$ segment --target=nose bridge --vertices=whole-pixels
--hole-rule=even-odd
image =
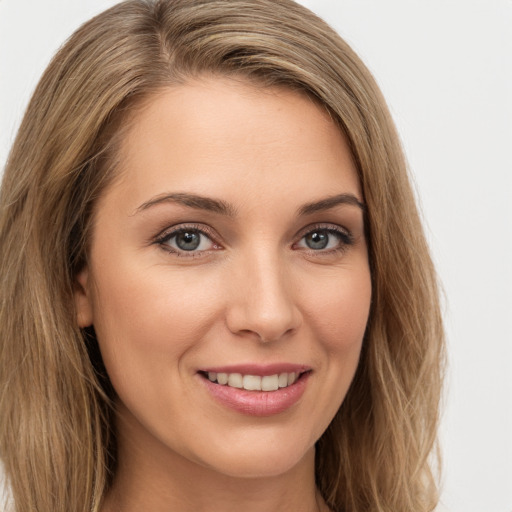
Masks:
[[[274,341],[295,330],[300,324],[301,318],[300,311],[296,302],[292,277],[285,260],[277,251],[272,251],[261,248],[238,261],[237,270],[234,274],[234,286],[236,290],[231,301],[228,313],[228,326],[232,332],[256,335],[262,341]]]

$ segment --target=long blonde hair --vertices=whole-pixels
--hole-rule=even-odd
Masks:
[[[0,453],[17,512],[98,511],[115,472],[116,447],[110,389],[92,332],[78,330],[73,303],[74,277],[86,261],[91,218],[97,198],[115,175],[117,147],[134,113],[156,90],[182,83],[195,76],[206,74],[241,77],[265,86],[279,85],[307,93],[327,109],[347,138],[356,162],[367,208],[366,217],[374,298],[359,367],[350,389],[334,420],[316,445],[316,474],[318,487],[332,510],[348,512],[428,512],[437,503],[437,490],[430,457],[435,446],[443,362],[443,334],[435,272],[427,248],[399,140],[383,98],[370,73],[346,43],[332,29],[306,9],[289,0],[128,0],[106,11],[81,27],[56,55],[41,80],[28,107],[6,166],[0,197]]]

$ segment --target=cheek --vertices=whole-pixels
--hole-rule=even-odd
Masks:
[[[315,294],[311,294],[309,313],[310,321],[314,324],[326,351],[330,355],[335,356],[355,354],[357,360],[366,328],[369,314],[371,299],[371,282],[369,270],[365,265],[357,271],[344,272],[323,281],[324,287],[317,290]],[[347,361],[352,362],[354,357]]]
[[[320,365],[324,378],[322,382],[322,390],[310,411],[311,417],[323,418],[315,427],[316,440],[321,436],[341,406],[351,384],[359,363],[362,345],[368,319],[371,300],[371,281],[368,268],[363,267],[359,272],[339,272],[330,279],[323,280],[324,288],[310,295],[307,321],[315,335],[320,353]]]
[[[97,286],[94,303],[94,325],[107,370],[114,383],[117,375],[125,375],[128,369],[132,375],[155,372],[159,368],[179,366],[180,358],[189,351],[197,347],[206,333],[218,316],[217,312],[221,306],[212,291],[216,288],[205,279],[187,278],[187,274],[180,274],[167,270],[154,271],[121,272],[119,268],[114,274],[107,270],[97,277],[97,282],[101,283],[101,287]]]

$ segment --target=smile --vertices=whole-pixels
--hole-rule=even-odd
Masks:
[[[290,386],[295,383],[304,372],[285,372],[277,374],[261,376],[257,375],[244,375],[240,373],[208,372],[205,374],[211,382],[235,388],[242,389],[249,391],[273,391]]]
[[[295,364],[279,363],[270,365],[246,364],[202,369],[198,371],[198,375],[210,396],[221,405],[244,415],[259,416],[268,416],[282,413],[294,406],[301,398],[305,391],[313,371],[311,367]]]

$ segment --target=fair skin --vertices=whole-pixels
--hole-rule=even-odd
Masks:
[[[341,405],[357,367],[370,305],[371,289],[360,184],[346,141],[327,114],[308,98],[284,89],[262,89],[242,81],[206,78],[160,92],[138,113],[120,150],[120,176],[103,194],[97,205],[88,266],[79,274],[76,298],[79,326],[94,325],[107,371],[118,396],[118,469],[103,512],[238,511],[328,511],[315,489],[314,446]],[[271,390],[243,390],[239,386],[270,386]]]

